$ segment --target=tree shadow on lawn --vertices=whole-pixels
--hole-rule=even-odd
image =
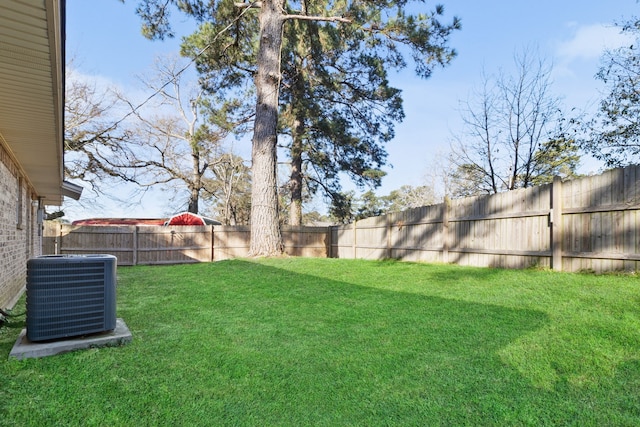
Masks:
[[[321,396],[323,411],[335,405],[342,417],[351,412],[356,421],[382,419],[411,421],[407,414],[438,421],[498,423],[562,422],[573,423],[577,420],[609,422],[617,407],[599,408],[601,402],[595,396],[616,394],[617,379],[606,378],[601,388],[581,389],[565,383],[562,376],[557,388],[542,389],[531,380],[540,374],[521,371],[524,365],[514,365],[504,350],[508,348],[511,356],[523,337],[535,336],[551,326],[547,314],[539,311],[457,300],[353,284],[237,260],[240,267],[257,273],[232,284],[241,293],[252,293],[258,300],[250,313],[232,310],[227,312],[229,337],[243,336],[241,344],[253,342],[254,349],[275,363],[260,371],[287,384],[306,384],[301,388],[283,390],[282,396]],[[476,273],[493,276],[495,271],[485,269]],[[530,346],[520,348],[522,352],[536,351]]]
[[[611,413],[638,411],[633,401],[617,402],[617,384],[587,395],[569,385],[552,390],[539,389],[500,357],[500,351],[523,336],[547,326],[549,320],[544,312],[502,307],[362,286],[247,261],[236,260],[221,263],[184,266],[169,276],[153,274],[155,267],[119,271],[119,314],[134,332],[134,342],[124,348],[65,354],[64,394],[50,388],[60,374],[59,364],[46,360],[24,365],[22,392],[6,390],[2,404],[19,414],[21,405],[32,421],[93,419],[129,421],[128,412],[149,424],[269,425],[460,425],[593,424],[611,420]],[[75,388],[83,391],[72,399],[81,403],[65,414],[65,398]],[[37,413],[24,405],[34,401],[47,402],[48,407],[59,409],[53,413],[44,407]],[[13,372],[23,369],[13,361]],[[637,364],[628,368],[637,373]]]

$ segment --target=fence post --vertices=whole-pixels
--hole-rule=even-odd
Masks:
[[[132,263],[134,266],[137,265],[138,261],[138,226],[134,226],[133,231],[133,237],[132,235],[133,240],[133,244],[132,251],[133,251],[132,256]]]
[[[357,259],[357,220],[354,220],[353,225],[353,259]]]
[[[448,196],[445,196],[443,204],[442,219],[442,241],[443,245],[442,262],[445,263],[449,263],[449,222],[450,208],[451,202]]]
[[[216,251],[215,253],[216,247],[216,226],[212,224],[211,229],[211,262],[215,261],[216,257]]]
[[[562,245],[563,234],[562,217],[562,179],[558,176],[554,176],[554,177],[551,189],[551,210],[550,214],[551,236],[551,246],[552,256],[551,265],[553,270],[558,271],[562,271],[562,254],[563,250]]]
[[[54,254],[57,255],[61,254],[62,236],[62,224],[60,223],[56,223],[55,230],[54,250]]]
[[[392,228],[390,216],[392,214],[387,214],[385,215],[386,221],[386,232],[387,236],[386,243],[386,257],[389,259],[393,258],[392,257],[392,240],[391,236],[392,232]]]

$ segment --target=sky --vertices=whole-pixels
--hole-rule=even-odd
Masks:
[[[445,21],[455,16],[461,19],[462,29],[451,36],[448,44],[457,50],[457,56],[447,67],[437,69],[427,81],[413,76],[410,68],[400,73],[391,73],[391,83],[403,91],[405,118],[396,128],[395,138],[387,146],[389,165],[383,169],[388,173],[376,194],[385,195],[403,185],[423,185],[440,154],[446,153],[454,135],[460,134],[462,127],[460,104],[471,97],[474,89],[480,85],[483,73],[491,75],[503,70],[508,73],[514,62],[514,56],[526,49],[535,49],[541,58],[552,64],[552,93],[561,98],[565,110],[593,110],[603,90],[602,84],[594,78],[604,49],[618,47],[628,42],[613,25],[638,14],[640,6],[635,0],[582,1],[578,0],[540,0],[536,1],[502,0],[480,2],[476,0],[440,0],[445,9]],[[84,76],[105,84],[114,85],[127,92],[139,91],[138,76],[150,71],[156,57],[179,52],[180,37],[188,35],[195,27],[186,17],[175,13],[171,16],[177,38],[163,41],[149,41],[140,34],[140,18],[134,13],[138,1],[98,0],[67,0],[67,57],[73,59],[74,65]],[[106,200],[100,204],[66,201],[64,208],[69,220],[92,217],[162,217],[172,213],[162,193],[151,191],[132,207]],[[583,162],[581,173],[597,172],[599,165],[587,159]],[[235,143],[239,153],[248,157],[250,141]],[[112,190],[124,196],[128,190],[124,187]],[[431,9],[435,3],[427,0],[424,7]]]

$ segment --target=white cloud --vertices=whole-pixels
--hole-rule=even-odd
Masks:
[[[634,41],[634,37],[628,34],[622,34],[620,28],[610,24],[579,25],[572,23],[567,26],[570,32],[567,38],[556,43],[554,49],[554,63],[553,78],[558,79],[574,79],[587,76],[590,81],[597,70],[599,61],[604,52],[609,49],[613,49],[630,44]]]
[[[570,39],[558,43],[556,50],[556,56],[561,62],[566,63],[572,62],[576,60],[593,60],[599,58],[606,49],[614,49],[625,45],[631,43],[633,39],[630,35],[621,33],[620,28],[609,24],[593,24],[591,25],[581,26],[571,25],[573,33]]]

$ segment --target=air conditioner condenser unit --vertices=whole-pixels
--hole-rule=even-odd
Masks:
[[[109,331],[116,328],[116,302],[117,258],[112,255],[50,255],[30,259],[27,263],[26,336],[31,341],[46,341]]]

